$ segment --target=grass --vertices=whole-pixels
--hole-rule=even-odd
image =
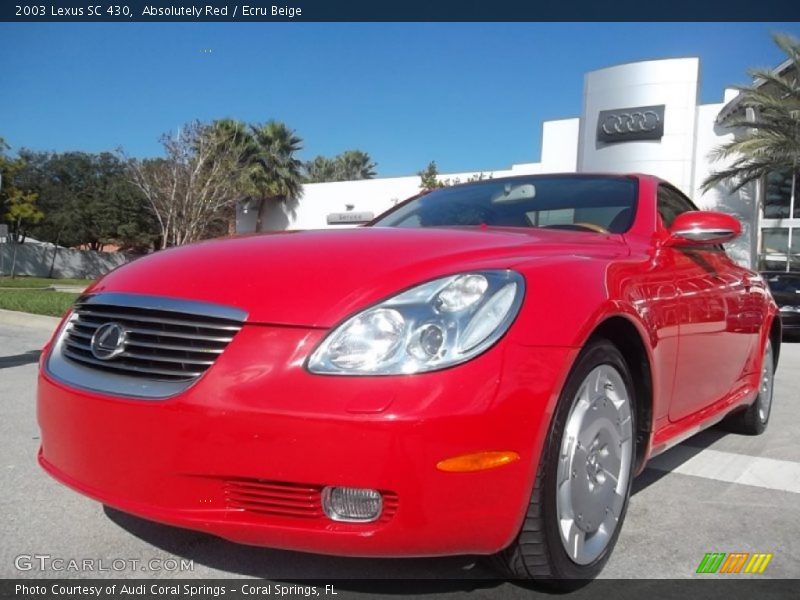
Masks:
[[[54,285],[75,286],[85,287],[92,283],[92,279],[59,279],[28,277],[19,277],[13,278],[4,275],[0,280],[0,309],[17,311],[59,317],[68,309],[80,294],[74,293],[58,292],[49,288]]]
[[[0,289],[0,309],[10,310],[58,317],[62,315],[78,297],[80,294],[58,292],[46,289],[28,289],[8,290]]]
[[[54,285],[64,285],[87,286],[94,280],[88,279],[71,279],[67,278],[63,279],[39,278],[35,277],[19,277],[13,278],[3,275],[0,279],[0,291],[4,288],[40,288],[44,289]]]

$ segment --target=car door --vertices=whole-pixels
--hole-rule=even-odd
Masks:
[[[735,264],[720,245],[711,246],[668,247],[675,270],[678,301],[678,352],[669,419],[675,421],[691,414],[721,399],[731,392],[744,376],[746,362],[757,332],[741,326],[746,308],[750,282],[749,271]],[[698,209],[674,187],[661,184],[658,191],[657,204],[662,226],[668,230],[677,214]]]

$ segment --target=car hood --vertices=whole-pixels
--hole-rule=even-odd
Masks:
[[[479,268],[509,268],[522,261],[571,254],[610,256],[621,253],[625,246],[620,236],[568,231],[482,228],[407,229],[395,228],[358,228],[343,230],[324,230],[256,235],[204,242],[160,252],[139,259],[106,275],[89,292],[115,292],[155,295],[204,301],[238,307],[248,312],[248,322],[328,328],[356,311],[414,285],[441,276]]]

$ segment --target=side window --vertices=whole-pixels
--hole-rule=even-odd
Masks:
[[[664,185],[660,185],[657,194],[657,209],[665,228],[670,228],[674,220],[680,213],[698,210],[688,199],[675,189]]]

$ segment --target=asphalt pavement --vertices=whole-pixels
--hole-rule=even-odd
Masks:
[[[482,563],[471,557],[389,560],[341,558],[241,546],[208,535],[155,524],[111,510],[64,487],[47,476],[36,464],[39,435],[35,413],[35,381],[39,351],[54,326],[55,320],[0,311],[0,515],[0,578],[123,577],[196,578],[263,578],[279,582],[300,579],[332,580],[362,579],[427,580],[432,583],[416,583],[421,594],[442,588],[434,581],[448,581],[449,591],[479,590],[481,598],[506,598],[522,594],[518,586],[500,581],[485,583],[495,575]],[[773,555],[762,578],[800,578],[800,343],[783,344],[771,422],[765,435],[752,437],[730,434],[716,428],[703,432],[657,458],[636,481],[626,521],[614,554],[603,573],[604,578],[669,578],[726,577],[722,575],[696,575],[696,569],[706,553],[759,552]],[[66,570],[54,568],[55,559],[93,561],[93,569]]]

